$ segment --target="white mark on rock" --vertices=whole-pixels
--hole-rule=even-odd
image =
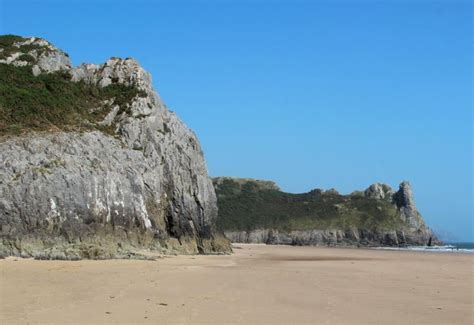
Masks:
[[[55,201],[53,198],[50,198],[50,211],[47,216],[46,219],[47,221],[51,223],[55,218],[59,219],[59,222],[62,222],[66,220],[66,217],[62,218],[59,211],[58,211],[56,202]]]
[[[143,196],[139,195],[138,197],[139,205],[139,210],[138,212],[144,223],[146,229],[151,228],[152,225],[147,212],[146,207],[144,203]]]

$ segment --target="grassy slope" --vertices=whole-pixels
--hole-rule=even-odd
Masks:
[[[130,87],[120,84],[113,84],[103,88],[81,82],[70,82],[71,76],[64,71],[34,76],[31,70],[31,66],[18,67],[0,63],[0,135],[17,134],[33,130],[42,130],[59,129],[63,130],[98,129],[112,133],[113,127],[108,128],[102,127],[96,123],[103,119],[113,106],[120,105],[119,114],[123,112],[128,113],[128,105],[135,96],[145,96],[146,94],[135,87]],[[15,52],[24,53],[25,61],[31,62],[34,58],[25,53],[32,50],[39,52],[49,50],[35,45],[24,45],[20,47],[14,47],[12,43],[27,40],[21,37],[13,35],[2,35],[0,39],[0,59],[7,57]]]
[[[323,192],[316,190],[301,194],[292,194],[274,190],[260,189],[257,183],[251,182],[242,185],[230,180],[226,180],[216,187],[216,191],[218,198],[219,216],[217,221],[218,227],[222,230],[248,230],[266,228],[272,228],[286,231],[293,230],[326,229],[349,229],[353,227],[371,230],[375,228],[380,229],[402,229],[406,226],[400,219],[398,211],[389,201],[369,199],[362,194],[347,196],[340,195],[334,192]]]
[[[103,129],[96,123],[104,118],[113,105],[104,105],[104,101],[112,100],[114,105],[119,105],[122,111],[126,111],[127,105],[135,96],[144,94],[137,89],[119,84],[113,84],[103,88],[81,82],[70,82],[70,75],[66,72],[58,72],[40,75],[36,77],[31,73],[31,67],[17,67],[5,64],[0,64],[0,135],[11,134],[17,134],[25,131],[38,130],[60,129],[65,130],[92,128]]]

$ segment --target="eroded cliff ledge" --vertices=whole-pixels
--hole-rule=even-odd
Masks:
[[[333,189],[326,191],[316,189],[307,193],[293,194],[280,191],[273,182],[222,177],[213,179],[218,199],[219,213],[217,225],[232,242],[303,245],[356,246],[389,246],[428,245],[440,243],[426,225],[415,205],[410,184],[406,182],[401,183],[398,191],[393,191],[388,185],[377,183],[362,192],[358,191],[343,196]]]
[[[88,64],[73,67],[67,55],[42,38],[0,35],[0,188],[0,254],[65,259],[128,257],[135,256],[141,249],[152,249],[165,252],[192,253],[217,253],[230,251],[229,242],[215,231],[217,213],[216,196],[198,140],[193,132],[185,126],[175,114],[167,109],[153,88],[150,75],[133,59],[112,58],[102,65]]]

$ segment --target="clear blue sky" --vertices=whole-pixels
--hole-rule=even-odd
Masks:
[[[74,63],[88,62],[101,63],[111,56],[134,57],[153,75],[155,86],[164,100],[197,134],[204,149],[211,176],[226,175],[276,180],[285,191],[301,192],[316,188],[335,188],[344,193],[363,188],[376,181],[385,182],[395,187],[402,180],[411,180],[419,209],[432,229],[454,233],[458,239],[473,240],[473,208],[472,139],[473,110],[472,23],[473,9],[470,1],[203,1],[11,1],[1,0],[0,32],[44,37],[69,53]]]

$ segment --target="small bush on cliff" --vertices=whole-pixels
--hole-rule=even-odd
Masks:
[[[9,34],[5,35],[1,35],[0,38],[0,47],[5,48],[12,46],[14,43],[19,42],[27,40],[26,39],[20,36]]]
[[[28,62],[31,63],[35,62],[36,60],[34,57],[28,54],[24,54],[20,55],[18,59],[22,61]]]
[[[34,76],[31,71],[31,67],[17,67],[5,64],[0,64],[0,135],[15,134],[32,130],[45,130],[60,129],[65,131],[83,129],[90,129],[111,130],[97,124],[102,120],[114,105],[119,105],[121,112],[128,112],[127,108],[132,99],[138,96],[145,96],[144,92],[136,88],[118,84],[113,84],[103,88],[83,82],[70,82],[70,75],[66,72],[58,72]],[[104,101],[111,102],[106,105]]]

